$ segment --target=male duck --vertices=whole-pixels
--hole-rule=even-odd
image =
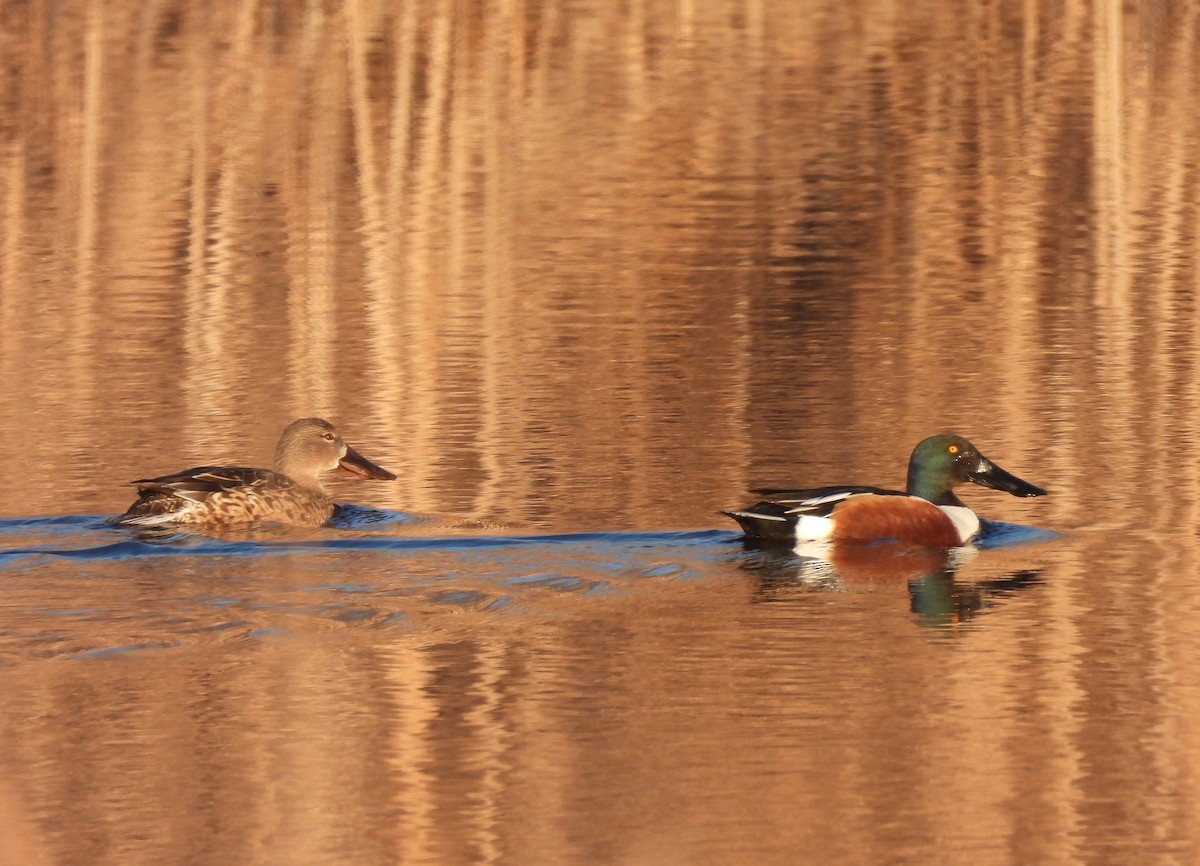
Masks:
[[[980,519],[954,495],[953,488],[969,481],[1021,497],[1045,496],[1047,491],[1018,478],[990,462],[966,438],[948,433],[929,437],[918,444],[910,457],[906,492],[863,486],[835,486],[793,491],[770,489],[752,491],[770,498],[742,510],[722,512],[739,523],[747,537],[788,542],[823,541],[869,542],[887,539],[914,545],[937,547],[954,547],[966,544],[979,533]]]
[[[273,470],[236,467],[202,466],[164,477],[134,481],[141,495],[116,522],[129,525],[152,526],[170,524],[188,524],[217,527],[262,520],[299,526],[318,526],[327,522],[334,512],[334,505],[321,484],[321,474],[338,469],[369,479],[394,480],[396,476],[362,457],[342,440],[333,426],[321,418],[295,420],[284,429],[276,449]]]

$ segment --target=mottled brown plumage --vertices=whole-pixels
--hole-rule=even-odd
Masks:
[[[218,527],[265,521],[301,526],[320,526],[329,520],[335,508],[320,480],[326,472],[340,469],[365,478],[393,480],[396,476],[362,457],[342,440],[333,426],[320,418],[296,420],[285,429],[277,445],[273,470],[233,467],[203,466],[166,476],[136,481],[140,498],[118,519],[119,523],[144,526],[187,524]]]

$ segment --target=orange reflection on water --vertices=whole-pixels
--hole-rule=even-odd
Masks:
[[[1200,331],[1195,326],[1198,123],[1194,8],[1100,4],[845,3],[677,2],[263,4],[189,1],[141,5],[102,0],[8,7],[0,111],[0,525],[1,796],[10,861],[59,863],[728,862],[1189,862],[1197,858],[1196,545]],[[1052,493],[1035,505],[972,489],[963,498],[987,517],[1074,532],[1055,546],[983,552],[970,562],[841,563],[841,581],[807,581],[792,559],[758,571],[732,540],[622,537],[597,546],[593,531],[712,529],[752,485],[901,484],[911,446],[937,430],[957,430]],[[365,453],[401,475],[394,486],[341,484],[338,499],[443,518],[315,533],[291,553],[174,543],[160,556],[97,524],[15,523],[15,518],[119,513],[133,498],[127,480],[208,463],[265,464],[286,421],[326,415]],[[462,548],[321,548],[316,541],[464,538]],[[540,548],[482,544],[535,531],[570,535]]]

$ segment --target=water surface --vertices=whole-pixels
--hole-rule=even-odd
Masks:
[[[269,4],[113,1],[15,5],[0,18],[0,330],[0,864],[121,864],[1181,863],[1200,857],[1200,633],[1197,541],[1199,412],[1196,6],[1091,4],[673,2]],[[900,485],[912,445],[940,430],[966,434],[995,462],[1052,492],[1032,501],[974,488],[963,495],[991,524],[974,554],[871,553],[833,569],[786,552],[745,549],[720,509],[748,504],[752,486]],[[147,538],[106,523],[134,498],[127,481],[217,462],[263,466],[288,420],[327,416],[360,452],[399,475],[394,484],[337,481],[335,498],[358,505],[322,530]]]

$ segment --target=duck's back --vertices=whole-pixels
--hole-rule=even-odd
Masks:
[[[332,516],[334,506],[323,492],[298,485],[286,476],[269,470],[251,468],[203,466],[171,475],[135,481],[140,496],[117,522],[126,524],[148,526],[176,523],[221,526],[267,521],[304,526],[319,526]]]

